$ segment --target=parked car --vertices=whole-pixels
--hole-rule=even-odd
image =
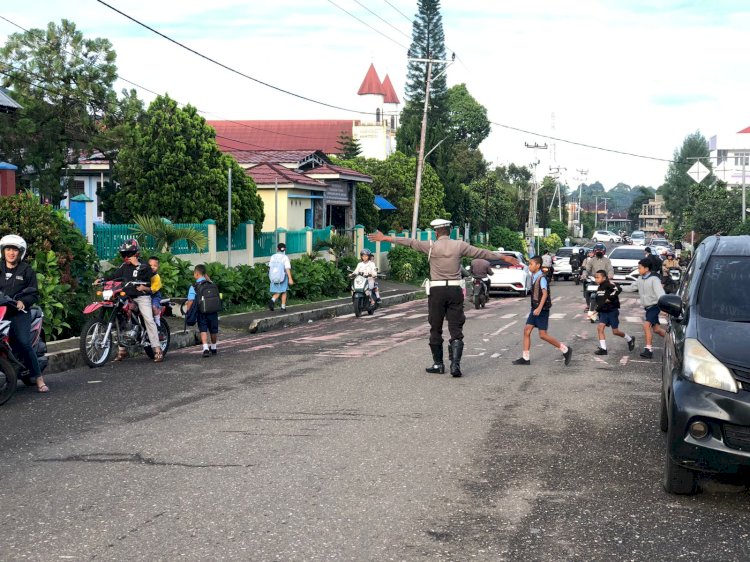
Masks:
[[[607,230],[598,230],[593,233],[592,240],[594,243],[601,242],[622,243],[622,239],[619,235]]]
[[[750,236],[712,237],[703,241],[696,251],[677,293],[661,296],[658,307],[670,316],[662,365],[660,429],[667,433],[664,473],[664,487],[669,493],[690,494],[698,491],[700,472],[731,473],[750,467],[750,355],[747,350],[750,339],[750,297],[745,289],[750,280]]]
[[[630,237],[633,245],[645,245],[646,236],[644,231],[636,230],[631,233]]]
[[[639,276],[638,267],[638,262],[644,258],[645,247],[639,246],[620,246],[612,250],[608,255],[614,270],[614,281],[619,284],[627,285],[635,282]]]
[[[494,270],[490,278],[491,287],[489,291],[493,292],[527,296],[531,288],[531,275],[526,261],[521,253],[512,251],[502,251],[500,253],[514,257],[519,261],[519,265],[511,265],[504,261],[500,260],[489,260]]]
[[[572,269],[570,263],[570,258],[574,252],[578,252],[578,247],[560,247],[553,258],[553,276],[556,281],[561,277],[563,277],[565,281],[569,280],[572,274]]]

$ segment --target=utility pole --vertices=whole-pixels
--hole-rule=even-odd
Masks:
[[[231,267],[232,238],[232,170],[231,165],[229,165],[228,174],[228,229],[227,234],[228,238],[227,257],[227,267]]]
[[[529,211],[528,226],[529,231],[528,234],[531,239],[534,239],[535,234],[537,207],[538,187],[536,169],[540,161],[537,159],[537,150],[545,150],[548,148],[547,144],[540,145],[536,142],[533,144],[525,143],[525,147],[534,150],[534,161],[532,162],[533,172],[533,180]]]
[[[605,211],[605,230],[608,230],[608,225],[607,206],[607,201],[612,198],[608,198],[602,197],[603,201],[604,199]]]
[[[582,189],[583,183],[585,179],[588,174],[588,170],[582,169],[577,169],[577,172],[581,175],[579,187],[579,194],[577,210],[577,221],[579,228],[579,236],[583,238],[583,226],[581,220]]]
[[[595,196],[595,231],[598,227],[598,200],[599,196]]]
[[[746,222],[746,162],[747,164],[746,156],[743,156],[742,165],[742,223]]]
[[[558,199],[558,214],[559,222],[562,222],[562,201],[560,185],[559,177],[561,173],[561,169],[567,171],[567,168],[559,166],[554,167],[550,166],[550,171],[553,175],[556,181],[556,187],[548,212],[551,212],[552,206],[554,202],[556,195]]]
[[[432,59],[430,53],[426,59],[412,58],[407,58],[411,62],[422,62],[427,64],[427,70],[425,90],[425,96],[421,129],[419,151],[417,161],[416,179],[414,205],[411,236],[415,238],[418,221],[421,185],[425,155],[425,147],[430,89],[432,80],[432,64],[446,64],[447,66],[438,74],[433,78],[436,79],[447,71],[448,66],[455,60],[455,53],[453,53],[453,61]]]

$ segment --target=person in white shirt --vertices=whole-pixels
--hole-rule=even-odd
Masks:
[[[271,258],[269,262],[269,272],[270,288],[269,290],[272,295],[268,302],[269,309],[273,312],[277,300],[281,297],[281,311],[286,312],[287,293],[290,286],[294,285],[291,269],[291,264],[288,256],[285,254],[286,246],[283,242],[277,245],[277,252]]]
[[[375,298],[379,301],[380,299],[375,282],[377,274],[377,268],[373,260],[373,254],[369,249],[365,248],[360,253],[361,260],[357,265],[352,275],[360,274],[367,277],[369,286],[371,293],[371,303],[375,305]]]

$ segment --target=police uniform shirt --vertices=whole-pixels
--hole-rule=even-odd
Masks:
[[[406,246],[429,255],[430,277],[431,281],[456,280],[461,280],[461,256],[490,260],[503,258],[501,254],[484,249],[474,247],[464,241],[451,239],[447,234],[434,241],[422,241],[405,238],[392,238],[393,242],[399,245]]]

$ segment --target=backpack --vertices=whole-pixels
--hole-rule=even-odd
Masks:
[[[269,278],[271,282],[276,284],[283,283],[286,277],[285,262],[282,255],[276,254],[271,259],[269,263]]]
[[[203,314],[217,313],[222,309],[222,305],[219,290],[216,284],[210,281],[205,281],[195,284],[196,297],[195,301],[198,307],[198,311]]]

